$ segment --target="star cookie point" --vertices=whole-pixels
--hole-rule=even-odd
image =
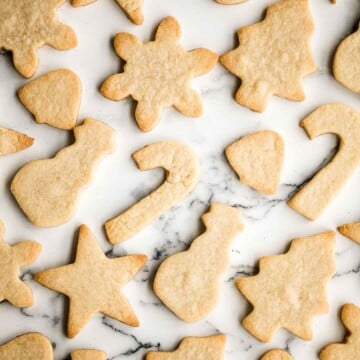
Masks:
[[[92,233],[87,226],[83,225],[80,228],[75,261],[74,263],[51,269],[40,272],[35,275],[35,280],[48,288],[62,293],[68,297],[70,302],[67,334],[69,338],[74,338],[96,313],[98,312],[123,322],[131,326],[138,326],[139,322],[127,299],[120,292],[121,288],[134,277],[146,261],[147,257],[143,255],[130,255],[114,259],[110,259],[105,256]]]

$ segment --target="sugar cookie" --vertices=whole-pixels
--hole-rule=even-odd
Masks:
[[[223,66],[242,80],[240,88],[236,94],[236,102],[258,112],[264,111],[271,94],[297,101],[303,101],[305,97],[301,82],[302,78],[316,70],[315,62],[312,56],[309,41],[314,29],[313,21],[309,9],[307,0],[282,0],[268,7],[266,17],[262,22],[242,28],[238,31],[239,47],[221,56],[220,61]]]
[[[50,342],[44,335],[37,333],[29,333],[19,336],[12,340],[0,346],[0,356],[1,360],[53,360],[53,350],[52,346]]]
[[[0,219],[0,298],[0,302],[6,300],[13,305],[17,307],[29,307],[33,305],[34,300],[31,290],[27,284],[19,279],[20,273],[20,268],[30,264],[34,262],[38,256],[41,250],[41,245],[32,241],[23,241],[11,246],[4,242],[4,226]]]
[[[86,119],[82,125],[74,128],[75,143],[59,151],[54,158],[50,159],[32,161],[20,169],[12,180],[11,191],[22,210],[33,224],[42,227],[50,227],[62,224],[69,220],[73,215],[80,191],[90,182],[92,175],[92,170],[103,157],[113,151],[115,146],[115,131],[104,123],[91,119]]]
[[[360,26],[357,31],[342,41],[338,47],[335,54],[333,65],[333,72],[336,79],[343,85],[356,93],[360,94]]]
[[[360,338],[360,308],[352,304],[347,304],[343,306],[341,316],[342,321],[345,327],[350,333],[346,338],[346,342],[341,344],[331,344],[325,347],[321,352],[319,356],[320,360],[359,360]]]
[[[289,355],[289,353],[283,350],[277,349],[273,350],[271,350],[267,352],[262,356],[260,360],[290,360],[294,359]]]
[[[143,16],[142,12],[143,0],[116,0],[117,2],[126,14],[130,20],[139,25],[143,22]],[[87,5],[96,1],[97,0],[72,0],[72,5],[76,7]]]
[[[347,237],[352,240],[360,244],[360,221],[359,223],[355,223],[345,224],[341,226],[338,227],[338,230],[342,235]]]
[[[144,147],[133,154],[133,158],[141,170],[148,170],[160,167],[165,169],[166,177],[164,182],[160,187],[113,219],[106,222],[105,227],[109,241],[114,244],[124,241],[138,232],[155,220],[164,212],[181,200],[193,190],[198,180],[198,160],[196,154],[188,146],[176,141],[162,141]]]
[[[232,167],[238,175],[242,183],[246,184],[258,191],[265,194],[276,194],[280,180],[284,157],[284,142],[280,135],[273,131],[260,131],[246,136],[238,141],[227,147],[225,151],[227,159]]]
[[[253,311],[242,321],[244,328],[261,341],[266,342],[270,341],[274,334],[280,327],[305,340],[310,340],[312,336],[311,321],[314,315],[328,313],[328,306],[326,288],[327,283],[336,272],[334,253],[335,233],[330,231],[309,237],[293,239],[288,252],[284,254],[264,257],[260,258],[259,265],[259,273],[255,276],[244,278],[239,278],[236,282],[237,287],[253,306]]]
[[[155,276],[154,283],[154,291],[164,304],[181,319],[188,322],[198,321],[206,316],[215,306],[218,300],[221,277],[228,267],[229,259],[229,247],[236,236],[243,228],[242,222],[239,210],[226,205],[212,204],[209,211],[201,217],[207,230],[193,241],[189,249],[169,257],[161,264]]]
[[[16,131],[10,129],[0,128],[0,156],[20,151],[29,147],[34,143],[34,139],[27,136]]]
[[[119,101],[130,95],[138,102],[135,113],[135,117],[139,127],[143,131],[152,130],[159,119],[161,110],[164,106],[173,106],[184,115],[191,116],[200,116],[202,112],[202,104],[200,96],[197,92],[190,88],[190,80],[194,77],[207,73],[214,67],[218,59],[217,55],[206,49],[196,49],[188,52],[183,49],[179,42],[181,31],[179,24],[173,17],[167,17],[160,23],[155,36],[155,40],[144,44],[130,33],[120,33],[115,36],[114,46],[118,56],[125,60],[124,72],[110,76],[106,79],[101,88],[101,93],[109,99]]]
[[[56,9],[63,4],[66,0],[0,0],[0,49],[8,50],[12,52],[14,65],[18,72],[25,77],[31,77],[37,69],[38,63],[37,49],[47,44],[56,49],[63,50],[71,49],[77,45],[77,39],[73,30],[69,27],[57,21]]]
[[[77,350],[72,352],[71,353],[71,360],[106,360],[106,356],[105,352],[97,350]]]
[[[71,130],[76,124],[81,98],[81,84],[80,80],[75,73],[67,69],[58,69],[60,70],[51,71],[27,84],[18,91],[18,95],[20,100],[23,104],[34,116],[37,123],[44,123],[60,129]]]
[[[215,336],[201,337],[187,337],[182,340],[177,350],[173,352],[159,352],[151,351],[146,354],[146,360],[215,360],[223,360],[226,342],[226,337],[223,335],[213,335]]]
[[[348,179],[360,164],[360,149],[359,145],[360,133],[360,113],[349,107],[342,104],[328,104],[319,107],[301,122],[300,125],[304,129],[311,140],[320,135],[331,133],[337,135],[339,139],[339,147],[337,153],[331,161],[323,168],[297,193],[288,202],[289,206],[304,216],[311,220],[317,219],[344,185]]]
[[[83,225],[80,228],[76,254],[76,258],[74,263],[51,269],[40,272],[35,275],[35,280],[48,288],[64,294],[69,297],[70,301],[67,331],[67,336],[71,338],[75,337],[94,315],[95,313],[100,312],[108,316],[132,326],[139,326],[138,320],[126,298],[122,295],[120,291],[124,285],[130,281],[145,263],[147,259],[145,255],[135,255],[119,257],[114,259],[110,259],[105,256],[93,235],[90,231],[87,226]]]

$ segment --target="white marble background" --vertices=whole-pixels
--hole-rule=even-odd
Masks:
[[[209,74],[194,81],[194,87],[201,90],[205,107],[205,114],[199,119],[186,118],[171,108],[164,111],[157,127],[151,133],[142,133],[137,127],[133,118],[133,101],[111,102],[98,93],[99,86],[108,75],[117,71],[120,63],[112,48],[111,39],[116,32],[128,31],[148,42],[162,17],[174,15],[182,25],[184,48],[206,47],[220,54],[237,45],[235,35],[237,28],[259,21],[271,0],[250,0],[242,5],[226,7],[209,0],[144,0],[145,23],[141,26],[132,25],[113,0],[99,0],[95,4],[76,9],[67,4],[59,10],[60,19],[74,28],[78,35],[79,45],[75,50],[61,52],[45,47],[39,51],[40,63],[37,75],[62,67],[68,67],[79,75],[83,84],[83,97],[79,118],[92,117],[107,123],[118,131],[117,151],[102,162],[91,185],[81,196],[76,216],[64,226],[48,229],[35,228],[22,214],[9,192],[9,184],[15,171],[30,160],[53,156],[58,150],[72,142],[72,134],[43,125],[37,125],[16,98],[16,90],[26,82],[11,66],[10,55],[0,56],[0,126],[14,128],[36,138],[34,146],[26,151],[0,159],[0,217],[6,225],[6,242],[13,243],[26,239],[41,242],[43,249],[38,261],[24,271],[23,279],[32,287],[35,297],[35,305],[27,309],[18,309],[5,302],[0,304],[0,344],[27,331],[41,331],[54,343],[56,359],[66,359],[72,349],[91,347],[106,350],[109,359],[142,359],[148,349],[173,350],[182,337],[192,335],[208,335],[220,332],[227,334],[226,360],[244,359],[258,359],[265,350],[276,347],[285,348],[298,360],[315,360],[320,349],[327,343],[342,340],[344,331],[338,316],[341,305],[350,302],[360,305],[360,247],[338,234],[336,245],[337,273],[329,284],[330,313],[316,318],[313,323],[314,335],[313,341],[303,341],[284,331],[279,331],[269,344],[262,344],[243,329],[239,322],[250,309],[249,304],[236,288],[232,279],[252,274],[260,256],[285,252],[292,238],[311,235],[360,218],[359,201],[360,171],[356,173],[322,217],[315,222],[308,221],[287,206],[286,201],[292,193],[331,157],[336,148],[336,137],[328,135],[310,141],[297,123],[320,104],[339,101],[360,110],[360,98],[343,87],[332,78],[330,68],[334,50],[341,39],[354,30],[360,15],[360,0],[339,0],[335,7],[329,0],[309,0],[317,29],[310,43],[319,70],[304,80],[307,101],[297,103],[273,97],[264,113],[258,114],[238,105],[232,97],[240,82],[219,65]],[[98,314],[74,340],[66,339],[67,302],[64,297],[37,284],[32,277],[36,271],[72,262],[78,226],[86,223],[93,231],[105,252],[114,256],[144,252],[149,258],[147,265],[124,290],[141,322],[140,328],[132,328]],[[192,324],[185,324],[164,307],[152,291],[152,279],[155,269],[166,256],[186,248],[204,229],[198,217],[206,211],[210,202],[220,202],[237,206],[243,213],[245,229],[233,243],[230,267],[224,278],[219,304],[205,320]],[[128,241],[111,249],[102,227],[104,222],[141,198],[163,181],[161,171],[140,172],[130,158],[132,152],[149,143],[165,139],[178,139],[190,145],[198,152],[201,164],[199,184],[193,193],[151,225]],[[286,157],[281,186],[277,196],[265,197],[241,184],[225,160],[223,150],[227,145],[244,135],[262,129],[271,129],[279,132],[286,142]]]

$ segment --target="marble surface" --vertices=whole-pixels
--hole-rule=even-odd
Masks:
[[[338,101],[360,110],[360,98],[343,87],[332,78],[330,68],[334,50],[341,39],[354,30],[360,15],[360,0],[341,0],[334,6],[327,0],[310,0],[310,6],[317,27],[310,44],[319,70],[304,80],[306,101],[299,103],[273,97],[264,113],[258,114],[238,105],[232,97],[240,82],[218,64],[211,73],[193,81],[194,87],[201,89],[205,110],[204,115],[197,119],[184,117],[172,108],[164,110],[158,125],[151,133],[142,133],[137,127],[133,118],[133,101],[111,102],[100,95],[98,89],[104,79],[119,69],[120,63],[111,46],[113,34],[122,31],[131,32],[145,41],[150,39],[156,26],[163,17],[173,15],[180,21],[183,31],[182,43],[187,49],[206,47],[220,54],[236,46],[235,32],[238,28],[261,20],[269,0],[250,0],[246,3],[230,7],[219,5],[211,0],[144,0],[145,23],[141,26],[132,25],[113,0],[100,0],[90,6],[76,9],[67,4],[58,11],[61,20],[73,27],[78,35],[79,45],[75,50],[60,52],[44,46],[39,52],[40,62],[37,75],[62,67],[68,67],[79,75],[83,84],[83,96],[79,119],[90,117],[104,121],[118,132],[116,152],[105,159],[99,166],[91,186],[83,192],[74,218],[64,225],[48,229],[36,228],[23,215],[9,192],[9,184],[17,169],[30,160],[53,156],[60,149],[73,141],[72,134],[36,123],[16,98],[16,90],[27,82],[13,70],[8,54],[0,57],[0,125],[24,132],[36,139],[34,146],[26,151],[0,159],[0,217],[6,225],[6,241],[12,244],[27,238],[42,243],[42,253],[34,264],[23,270],[22,279],[32,287],[35,297],[34,307],[19,310],[5,302],[0,304],[0,343],[27,331],[39,331],[49,337],[54,345],[56,359],[67,359],[71,350],[82,348],[97,348],[106,351],[109,359],[142,359],[147,350],[153,349],[172,350],[184,336],[223,333],[227,335],[225,360],[257,359],[268,349],[276,347],[288,349],[295,359],[313,360],[326,343],[343,340],[344,331],[338,316],[341,305],[348,302],[360,305],[360,247],[337,233],[336,246],[337,273],[329,283],[328,291],[330,310],[328,314],[316,317],[313,322],[314,337],[312,341],[304,341],[283,330],[278,331],[270,343],[262,345],[241,326],[240,320],[251,310],[249,304],[234,285],[234,278],[254,274],[259,256],[283,253],[292,238],[316,234],[344,223],[359,220],[359,193],[360,171],[356,172],[323,216],[314,222],[310,222],[287,206],[286,200],[334,154],[337,142],[334,136],[326,135],[310,141],[298,125],[300,120],[321,104]],[[108,256],[142,253],[149,257],[148,264],[124,290],[142,324],[134,329],[98,313],[74,340],[66,339],[67,301],[64,296],[46,289],[33,280],[33,274],[40,270],[68,263],[73,259],[79,225],[85,223],[90,227]],[[183,323],[164,307],[152,290],[153,273],[164,258],[186,248],[204,229],[199,218],[213,201],[239,207],[244,219],[245,228],[232,245],[230,266],[223,279],[221,295],[216,307],[206,319],[192,324]],[[163,178],[161,170],[140,172],[130,158],[132,152],[149,143],[166,139],[176,139],[187,143],[197,151],[200,161],[200,180],[194,192],[129,241],[113,247],[106,241],[103,223],[142,197],[160,184]],[[286,156],[280,189],[275,196],[263,196],[241,183],[226,161],[223,152],[226,146],[244,135],[262,129],[271,129],[279,132],[285,140]]]

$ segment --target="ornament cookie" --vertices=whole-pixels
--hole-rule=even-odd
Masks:
[[[181,200],[193,190],[198,180],[198,160],[196,154],[188,146],[176,141],[162,141],[144,147],[133,154],[132,156],[140,170],[149,170],[160,167],[164,168],[166,177],[164,182],[161,186],[113,219],[106,222],[105,227],[107,236],[111,244],[115,244],[126,240],[130,237],[137,233],[156,219],[164,212]]]
[[[216,305],[219,294],[221,277],[228,267],[229,259],[229,247],[236,236],[243,228],[242,222],[239,210],[226,205],[212,204],[208,213],[201,217],[207,230],[194,240],[189,249],[168,257],[160,266],[155,276],[154,283],[154,291],[164,304],[181,319],[187,322],[197,321],[205,317]]]
[[[3,360],[53,360],[53,349],[51,344],[49,340],[43,335],[39,333],[29,333],[19,336],[12,340],[0,346],[0,358]]]
[[[38,63],[37,49],[46,44],[56,49],[63,50],[74,48],[77,44],[77,39],[73,30],[69,27],[57,21],[56,9],[66,2],[63,0],[0,0],[0,49],[4,49],[12,52],[14,65],[18,72],[25,77],[31,77],[37,69]]]
[[[338,227],[338,231],[344,236],[345,236],[354,241],[360,244],[360,223],[352,223],[348,224],[345,224],[341,226]]]
[[[336,51],[333,64],[333,68],[334,78],[342,84],[354,92],[360,94],[360,26],[357,31],[342,41]]]
[[[147,259],[145,255],[135,255],[119,257],[114,259],[107,258],[91,232],[86,225],[82,225],[80,228],[76,254],[76,258],[74,263],[51,269],[40,272],[35,275],[35,280],[48,288],[64,294],[70,298],[68,325],[67,328],[67,336],[71,338],[75,337],[93,316],[98,312],[132,326],[139,326],[138,320],[129,303],[120,291],[124,285],[130,281],[145,263]]]
[[[317,173],[313,177],[309,182],[288,201],[289,206],[304,216],[311,220],[317,219],[323,212],[360,164],[360,149],[359,145],[360,133],[360,113],[349,107],[342,104],[334,104],[322,105],[314,111],[300,123],[301,128],[302,126],[311,140],[318,136],[331,133],[337,135],[339,139],[339,147],[337,153],[330,162]]]
[[[202,102],[199,94],[189,86],[192,78],[209,72],[215,65],[218,59],[217,55],[206,49],[196,49],[188,52],[183,49],[179,43],[181,32],[178,22],[172,17],[167,17],[160,23],[155,36],[155,40],[144,44],[133,35],[128,33],[120,33],[115,36],[114,45],[116,53],[125,61],[124,72],[110,76],[106,79],[101,88],[101,93],[109,99],[119,101],[130,95],[138,102],[135,113],[135,118],[139,127],[143,131],[148,131],[154,128],[159,119],[162,107],[173,106],[186,116],[200,116],[202,112]]]
[[[223,335],[213,335],[215,336],[201,337],[187,337],[182,340],[177,350],[170,352],[159,352],[151,351],[146,354],[146,360],[216,360],[223,360],[224,356],[226,341],[226,337]]]
[[[77,350],[72,352],[71,353],[71,360],[106,360],[106,356],[105,352],[97,350]]]
[[[360,338],[360,308],[352,304],[347,304],[343,306],[341,314],[341,319],[345,327],[350,333],[346,338],[346,342],[341,344],[331,344],[325,347],[321,352],[319,356],[320,360],[359,360]]]
[[[0,156],[20,151],[29,147],[34,143],[34,139],[27,136],[16,131],[10,129],[0,128]]]
[[[138,25],[142,24],[143,20],[142,8],[143,4],[143,0],[116,0],[116,1],[126,14],[131,21]],[[75,8],[76,7],[87,5],[96,1],[97,0],[72,0],[72,4]]]
[[[105,156],[115,149],[115,131],[104,123],[91,119],[86,119],[82,125],[74,128],[75,143],[59,151],[54,158],[34,161],[27,164],[18,171],[11,183],[11,191],[22,210],[33,224],[42,227],[58,226],[66,222],[73,216],[80,191],[91,181],[93,167]]]
[[[258,191],[265,194],[276,194],[280,180],[284,157],[285,148],[284,147],[284,142],[280,135],[273,131],[261,131],[246,136],[226,148],[225,153],[230,164],[239,177],[242,183],[246,184]]]
[[[278,329],[282,328],[305,340],[310,340],[312,336],[311,320],[315,315],[328,313],[328,306],[326,288],[327,283],[336,272],[334,253],[335,233],[330,231],[313,236],[294,239],[288,252],[284,254],[264,257],[260,258],[259,265],[259,273],[255,276],[244,278],[239,278],[236,282],[237,287],[253,306],[252,312],[244,318],[242,323],[245,329],[262,342],[269,342]]]
[[[32,241],[23,241],[11,246],[4,242],[4,225],[0,219],[0,298],[0,302],[6,300],[14,306],[19,307],[29,307],[33,305],[34,300],[31,290],[27,284],[19,279],[21,268],[34,262],[38,256],[41,250],[41,245]]]
[[[260,360],[293,360],[293,359],[289,354],[289,353],[283,350],[277,349],[273,350],[271,350],[267,352],[262,356]]]
[[[303,101],[305,97],[301,82],[302,78],[316,70],[315,62],[312,56],[309,41],[314,29],[313,22],[307,0],[282,0],[270,6],[267,11],[266,17],[262,22],[242,28],[238,31],[239,47],[221,56],[220,61],[222,65],[241,79],[241,85],[235,97],[238,103],[258,112],[263,112],[271,95],[276,95],[293,101]]]
[[[67,130],[73,129],[76,124],[81,98],[81,82],[77,75],[68,69],[60,69],[48,73],[27,84],[18,91],[18,97],[23,104],[34,116],[37,123],[44,123],[57,128]]]

